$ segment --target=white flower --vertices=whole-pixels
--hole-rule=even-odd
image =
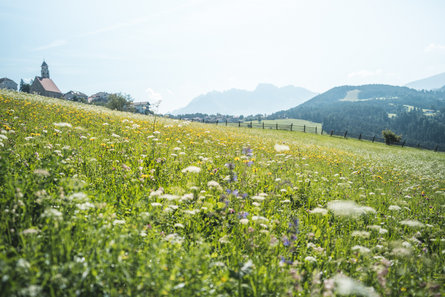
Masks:
[[[44,213],[40,216],[45,217],[57,219],[61,219],[62,217],[62,213],[59,211],[53,208],[48,208],[43,212]]]
[[[117,219],[113,221],[113,225],[120,225],[125,224],[125,220],[119,220]]]
[[[183,173],[188,173],[186,172],[195,173],[199,173],[201,170],[201,168],[194,166],[190,166],[182,170]]]
[[[212,180],[208,182],[207,185],[210,188],[215,188],[221,190],[222,190],[222,189],[218,182]]]
[[[35,174],[41,176],[47,177],[51,174],[47,171],[49,170],[41,169],[36,169],[32,172]]]
[[[305,261],[310,262],[317,262],[316,258],[312,256],[308,256],[304,258]]]
[[[270,221],[266,218],[261,216],[252,216],[252,220],[258,222],[266,222],[266,223]]]
[[[328,212],[329,211],[323,208],[316,207],[315,209],[314,207],[314,209],[310,211],[310,213],[315,214],[327,215]]]
[[[114,133],[110,136],[117,138],[121,138],[119,137],[121,136]]]
[[[181,197],[177,195],[167,194],[163,194],[165,195],[161,195],[160,198],[166,199],[170,201],[175,200],[177,200]]]
[[[396,205],[391,205],[387,208],[390,210],[397,211],[401,210],[401,207],[400,207]]]
[[[373,208],[366,206],[361,206],[357,205],[354,201],[342,200],[336,200],[328,203],[327,208],[333,212],[334,212],[334,215],[341,216],[357,216],[362,214],[371,213],[375,213],[375,210]]]
[[[164,190],[163,189],[162,187],[157,190],[150,193],[149,197],[158,196],[162,195]]]
[[[247,225],[249,221],[248,219],[244,218],[245,219],[240,219],[240,221],[239,222],[244,225]]]
[[[276,150],[274,151],[281,152],[290,150],[289,146],[285,145],[275,144],[274,149]]]
[[[229,237],[230,236],[226,235],[222,237],[219,239],[220,244],[221,243],[228,243],[230,242]]]
[[[86,203],[78,204],[77,203],[77,207],[81,210],[86,210],[91,208],[95,208],[95,205],[89,202],[84,202]]]
[[[424,225],[424,224],[418,221],[414,220],[403,220],[405,221],[401,221],[400,224],[405,225],[411,227],[423,227]]]
[[[23,231],[22,232],[23,235],[30,235],[37,234],[41,231],[38,229],[30,228],[28,229],[27,229]]]
[[[73,126],[69,123],[62,122],[58,123],[53,123],[54,126],[59,127],[67,127],[71,128]]]
[[[151,202],[151,206],[155,207],[162,206],[162,204],[157,202],[153,202],[152,204]]]
[[[375,291],[373,287],[366,287],[360,282],[341,274],[337,274],[334,278],[334,282],[336,286],[336,293],[340,295],[355,295],[371,297],[377,297],[379,296]]]
[[[260,201],[264,201],[265,199],[265,197],[264,196],[260,196],[256,195],[257,196],[253,196],[252,199],[255,200]]]
[[[370,235],[370,233],[366,231],[353,231],[351,235],[353,237],[357,237],[368,238]]]
[[[356,245],[350,249],[354,251],[359,251],[359,253],[364,254],[366,254],[370,252],[370,249],[369,248],[358,245]]]
[[[184,225],[180,223],[177,223],[173,226],[179,228],[184,228]]]

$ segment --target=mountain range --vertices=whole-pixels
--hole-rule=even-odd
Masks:
[[[175,115],[197,113],[212,114],[241,115],[267,114],[296,106],[306,101],[317,94],[304,88],[288,85],[290,86],[278,87],[271,84],[260,84],[252,91],[237,89],[231,89],[223,92],[213,91],[195,98],[186,106],[172,112]]]

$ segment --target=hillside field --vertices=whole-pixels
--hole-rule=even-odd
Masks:
[[[99,107],[15,92],[0,91],[0,296],[384,296],[444,296],[445,239],[444,222],[445,192],[445,154],[306,133],[219,126],[117,112]]]

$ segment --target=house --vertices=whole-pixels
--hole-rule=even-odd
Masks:
[[[4,77],[5,78],[0,78],[0,89],[6,89],[17,90],[17,83],[16,83],[12,80],[8,78]]]
[[[61,98],[63,95],[54,82],[50,79],[48,67],[47,63],[44,61],[41,66],[41,76],[36,76],[30,88],[30,92],[44,96],[57,98]]]
[[[131,106],[135,109],[135,112],[143,114],[147,114],[151,113],[150,110],[150,104],[147,100],[147,102],[132,102]]]
[[[109,97],[111,94],[104,92],[98,92],[88,97],[88,103],[102,105],[106,105],[104,104],[108,103]]]
[[[85,94],[81,92],[77,91],[73,91],[71,90],[63,95],[63,98],[67,100],[74,101],[83,102],[87,102],[88,98],[89,97]]]

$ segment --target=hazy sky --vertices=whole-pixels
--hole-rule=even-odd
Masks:
[[[46,0],[32,1],[0,0],[0,77],[6,76],[18,82],[39,75],[43,58],[48,63],[51,77],[62,91],[79,90],[89,95],[99,91],[128,93],[138,101],[162,100],[160,111],[165,112],[184,106],[196,96],[214,90],[224,90],[232,88],[254,89],[258,83],[271,83],[281,87],[290,84],[307,88],[316,92],[323,92],[335,86],[347,84],[382,83],[400,85],[445,71],[445,0],[372,0],[316,1],[206,0],[74,1]]]

